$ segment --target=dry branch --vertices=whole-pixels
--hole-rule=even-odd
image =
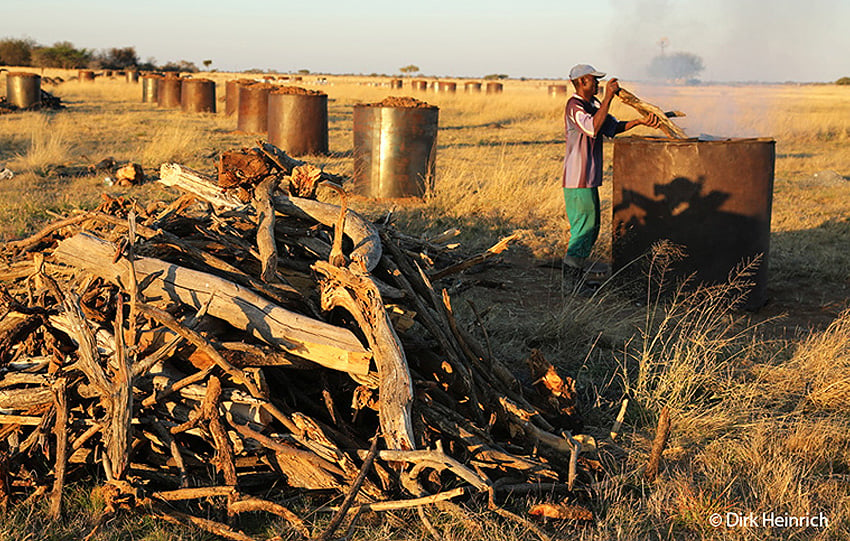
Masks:
[[[620,87],[618,96],[622,102],[644,115],[653,114],[660,122],[659,128],[669,137],[679,139],[687,139],[688,137],[682,129],[669,119],[668,115],[664,111],[658,107],[642,100],[624,88]]]
[[[321,281],[322,309],[329,310],[335,307],[342,307],[352,314],[365,334],[378,366],[380,398],[379,414],[383,435],[390,449],[411,449],[415,447],[411,420],[412,384],[405,354],[382,303],[380,294],[367,273],[356,269],[356,264],[349,269],[336,267],[318,260],[313,267],[326,278]]]

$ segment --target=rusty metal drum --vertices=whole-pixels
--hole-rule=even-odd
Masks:
[[[295,156],[328,153],[328,97],[325,93],[293,87],[281,87],[270,92],[268,99],[268,138],[272,144]]]
[[[365,196],[377,198],[421,197],[434,188],[436,146],[439,109],[411,98],[400,98],[393,104],[390,98],[378,104],[358,105],[354,106],[354,176],[355,190]],[[406,101],[409,106],[398,106]]]
[[[631,263],[645,256],[656,241],[666,239],[684,248],[685,257],[671,265],[671,279],[694,275],[697,283],[723,283],[739,266],[755,261],[749,281],[754,284],[747,293],[745,308],[755,309],[766,303],[766,294],[775,157],[775,141],[770,139],[680,140],[649,138],[621,138],[614,141],[612,248],[614,270],[639,267]]]
[[[237,112],[238,104],[238,90],[239,80],[228,80],[225,84],[225,116],[231,116]]]
[[[151,103],[156,104],[158,100],[158,88],[159,82],[163,77],[156,75],[146,75],[142,77],[142,103]]]
[[[390,88],[395,89],[402,89],[403,87],[403,80],[401,79],[392,79],[390,82]]]
[[[78,79],[81,81],[94,81],[95,77],[95,74],[93,70],[79,70],[78,75]]]
[[[411,82],[411,86],[413,90],[422,91],[427,91],[428,89],[428,82],[425,80],[414,80]]]
[[[129,83],[137,83],[139,80],[139,72],[134,70],[131,70],[126,72],[126,81]]]
[[[444,82],[439,82],[439,91],[445,93],[456,93],[457,83],[453,82]]]
[[[466,93],[481,93],[481,83],[479,82],[469,81],[464,83],[464,89]]]
[[[187,79],[183,82],[181,94],[181,107],[184,112],[199,113],[216,113],[215,88],[215,82],[208,79]]]
[[[157,90],[157,106],[164,108],[177,108],[181,107],[182,99],[181,100],[183,79],[172,76],[166,76],[158,81]]]
[[[266,134],[268,129],[268,101],[269,93],[273,86],[268,84],[260,83],[239,86],[239,99],[237,113],[237,130],[245,133]]]
[[[485,86],[486,90],[486,94],[497,94],[503,92],[503,84],[498,82],[487,82]]]
[[[568,93],[568,85],[548,85],[548,93],[550,97],[565,97]]]
[[[20,108],[27,108],[35,106],[41,103],[41,77],[37,74],[22,72],[11,72],[6,74],[6,94],[7,100],[10,104]]]

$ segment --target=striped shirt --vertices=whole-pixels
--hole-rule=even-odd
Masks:
[[[562,184],[563,188],[589,188],[602,186],[602,146],[603,138],[594,132],[593,121],[593,114],[597,112],[602,104],[594,97],[590,103],[575,93],[566,103],[565,113],[566,148]],[[599,132],[606,136],[611,137],[625,130],[625,123],[608,114]]]

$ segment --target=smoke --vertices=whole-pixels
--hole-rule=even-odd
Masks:
[[[665,37],[670,41],[666,53],[684,52],[694,54],[704,59],[705,69],[700,78],[709,81],[833,81],[848,71],[844,51],[850,49],[850,37],[841,27],[841,21],[850,20],[850,3],[845,0],[808,0],[804,3],[781,0],[766,3],[761,0],[715,0],[703,2],[683,2],[671,0],[608,0],[614,17],[602,32],[613,65],[608,70],[628,79],[643,80],[648,77],[647,68],[652,60],[661,53],[660,40]]]
[[[777,101],[776,94],[766,89],[772,88],[748,85],[674,86],[659,84],[638,84],[633,92],[646,101],[654,104],[666,111],[682,111],[687,116],[671,119],[691,137],[709,136],[723,138],[774,137]]]
[[[625,79],[643,80],[648,78],[648,68],[652,59],[662,53],[662,38],[669,46],[668,52],[680,51],[689,49],[688,39],[683,36],[698,34],[702,29],[702,24],[690,15],[690,11],[682,9],[681,4],[670,0],[609,0],[614,18],[606,32],[609,52],[613,62],[610,71]],[[689,51],[698,55],[700,51]]]

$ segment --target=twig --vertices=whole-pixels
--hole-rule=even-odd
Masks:
[[[434,527],[428,519],[425,513],[425,508],[421,506],[417,508],[417,513],[425,528],[428,533],[432,536],[435,541],[441,541],[442,537],[439,533]]]
[[[307,538],[311,537],[308,529],[301,518],[285,506],[273,502],[250,496],[242,496],[237,500],[233,501],[228,505],[229,511],[235,514],[244,512],[263,511],[279,516],[284,519],[303,536]]]
[[[520,524],[537,535],[542,541],[551,541],[551,538],[530,521],[499,506],[495,502],[494,492],[491,488],[488,495],[488,508],[492,511],[502,516]]]
[[[184,488],[168,491],[160,491],[152,493],[150,497],[165,501],[176,501],[198,499],[219,496],[228,496],[235,493],[236,488],[232,486],[207,486],[209,487]]]
[[[376,512],[411,508],[435,503],[456,498],[468,493],[472,486],[466,485],[465,486],[423,497],[404,500],[387,501],[363,504],[359,506],[349,509],[349,512],[371,511]]]
[[[251,537],[246,535],[240,531],[233,530],[225,524],[179,512],[174,510],[166,510],[160,507],[155,507],[153,514],[156,517],[169,522],[182,525],[192,525],[226,539],[237,541],[256,541]]]
[[[372,440],[370,449],[357,477],[353,483],[349,492],[336,512],[326,530],[318,537],[319,541],[328,541],[341,523],[365,480],[368,472],[371,468],[378,451],[379,433],[376,433]]]
[[[65,377],[59,377],[52,387],[54,394],[54,399],[56,415],[54,427],[54,434],[56,438],[55,476],[49,514],[53,520],[59,520],[61,514],[62,496],[65,479],[67,456],[68,424],[68,413],[66,389],[66,381]]]
[[[485,251],[461,262],[450,266],[430,274],[430,279],[435,282],[440,279],[453,274],[457,273],[484,262],[507,249],[509,242],[514,240],[523,234],[523,231],[517,231],[512,234],[502,239],[497,243]]]
[[[447,455],[439,448],[435,450],[417,450],[411,451],[385,450],[380,452],[380,459],[390,462],[407,462],[415,464],[420,469],[427,467],[440,471],[447,469],[480,491],[487,490],[490,485],[489,480],[483,478],[455,459]]]
[[[624,398],[622,402],[617,416],[612,426],[610,433],[610,437],[613,442],[618,437],[621,426],[624,420],[625,415],[629,402],[629,398]]]

